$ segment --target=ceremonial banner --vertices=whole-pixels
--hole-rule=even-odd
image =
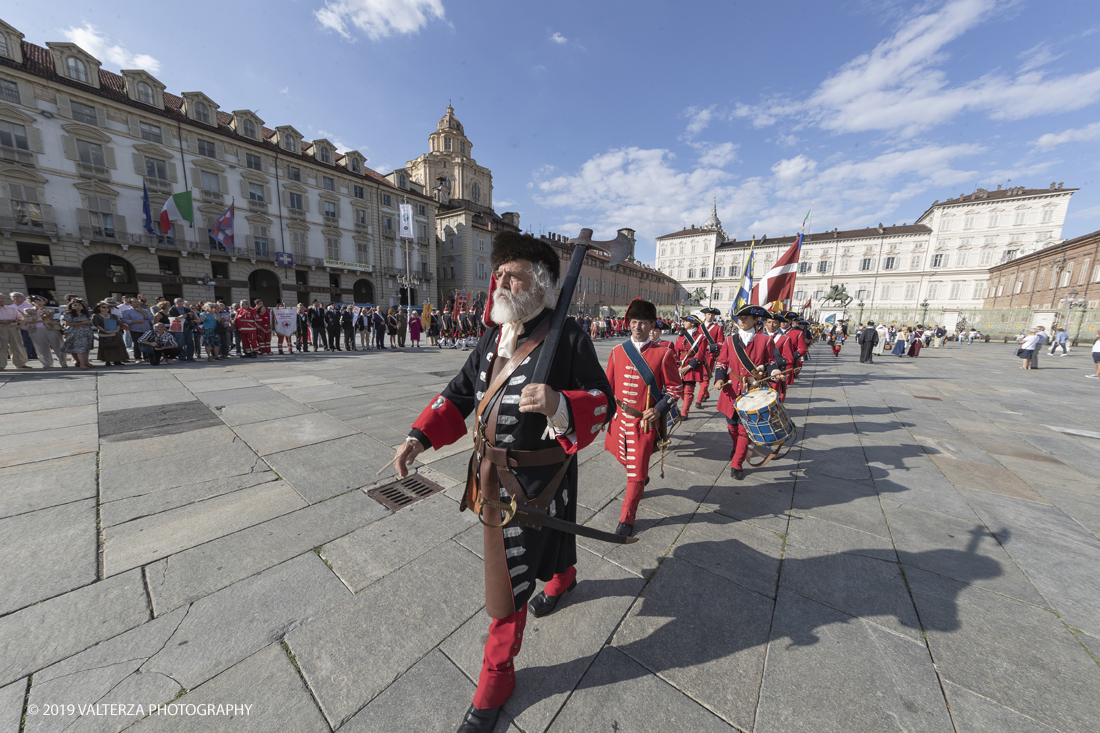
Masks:
[[[292,308],[271,308],[275,333],[288,337],[294,334],[296,330],[296,309]]]
[[[399,205],[399,237],[414,238],[413,223],[413,208],[411,204],[404,203]]]

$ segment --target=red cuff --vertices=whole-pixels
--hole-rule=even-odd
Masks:
[[[425,433],[432,445],[437,450],[458,440],[466,435],[467,429],[464,418],[456,406],[440,394],[433,401],[418,417],[411,427]]]
[[[568,399],[572,416],[576,443],[572,442],[565,436],[559,436],[558,440],[569,456],[591,444],[608,418],[608,407],[606,395],[601,391],[566,390],[560,393]]]

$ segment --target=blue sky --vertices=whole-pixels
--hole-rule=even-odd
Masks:
[[[813,230],[911,222],[932,202],[1000,183],[1043,188],[1054,180],[1082,190],[1073,197],[1065,237],[1100,229],[1100,4],[1094,1],[952,0],[920,3],[880,0],[781,3],[616,1],[304,0],[255,4],[195,1],[180,6],[114,0],[107,15],[103,3],[8,1],[0,15],[34,42],[74,39],[114,71],[139,66],[150,70],[174,93],[202,89],[227,111],[251,107],[271,126],[284,124],[366,154],[372,167],[386,172],[425,152],[429,133],[451,99],[471,141],[477,161],[493,170],[496,209],[520,211],[525,229],[573,234],[584,225],[606,236],[622,225],[638,230],[640,259],[652,261],[654,237],[705,220],[713,197],[730,236],[791,235],[814,200]]]

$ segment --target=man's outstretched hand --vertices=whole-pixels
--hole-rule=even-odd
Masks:
[[[408,476],[408,468],[415,460],[418,455],[424,451],[423,445],[417,440],[407,440],[398,447],[396,451],[395,457],[392,463],[399,477],[403,479]]]

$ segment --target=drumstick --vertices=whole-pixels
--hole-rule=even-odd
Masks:
[[[645,410],[643,411],[643,415],[649,409],[650,405],[651,395],[649,390],[647,386],[646,391],[646,395]],[[649,428],[649,421],[643,417],[642,423],[642,427],[644,432],[648,432]]]

